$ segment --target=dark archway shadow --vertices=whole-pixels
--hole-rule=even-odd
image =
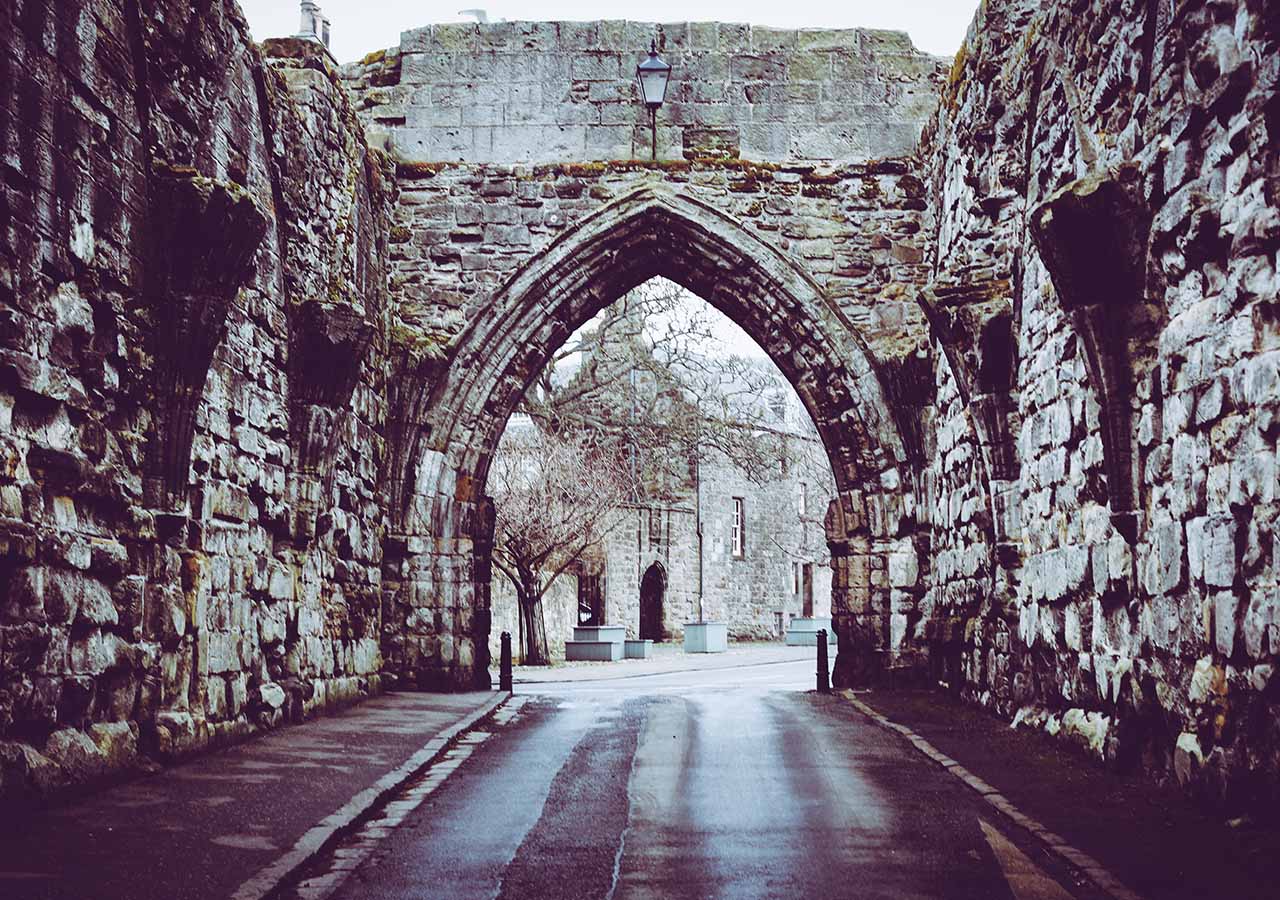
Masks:
[[[638,636],[642,640],[665,641],[666,637],[664,622],[664,605],[667,581],[665,570],[660,563],[654,562],[645,572],[641,582],[640,591]]]

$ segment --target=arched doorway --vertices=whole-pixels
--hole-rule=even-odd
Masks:
[[[489,586],[493,511],[485,492],[489,466],[509,416],[550,355],[581,325],[622,294],[656,275],[673,280],[727,315],[770,356],[791,383],[818,430],[835,477],[839,503],[849,533],[868,536],[856,544],[857,559],[847,561],[848,598],[854,608],[888,607],[888,589],[871,584],[870,571],[886,568],[891,525],[906,506],[911,484],[900,476],[906,449],[876,364],[855,325],[797,264],[738,220],[690,195],[651,185],[614,200],[560,236],[519,268],[492,294],[488,313],[471,319],[401,413],[409,424],[387,458],[394,517],[403,534],[392,537],[391,551],[405,582],[394,587],[399,608],[388,618],[388,656],[406,677],[420,684],[453,688],[488,685]],[[854,611],[838,608],[832,612],[838,636]]]
[[[641,640],[649,639],[659,642],[666,640],[663,622],[663,609],[666,585],[666,577],[661,565],[655,562],[648,569],[643,576],[640,589],[639,636]]]

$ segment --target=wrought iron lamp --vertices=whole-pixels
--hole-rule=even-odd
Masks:
[[[656,111],[664,101],[672,66],[660,58],[656,51],[656,40],[652,42],[648,57],[637,65],[636,76],[642,100],[649,110],[651,119],[652,159],[656,162]]]

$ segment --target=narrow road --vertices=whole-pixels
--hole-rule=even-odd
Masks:
[[[507,726],[477,738],[467,757],[392,829],[378,829],[376,847],[344,881],[335,896],[350,898],[876,898],[1060,898],[1073,896],[1041,851],[995,820],[991,809],[896,736],[876,727],[840,698],[811,694],[813,663],[806,661],[725,669],[523,686],[526,698]]]

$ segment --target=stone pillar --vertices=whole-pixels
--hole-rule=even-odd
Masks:
[[[487,496],[474,503],[438,497],[433,508],[431,535],[414,526],[415,533],[389,536],[384,546],[383,593],[383,654],[401,689],[447,691],[486,689],[492,686],[489,673],[490,585],[495,509]],[[412,515],[409,522],[421,522]]]
[[[475,523],[473,570],[473,602],[471,635],[475,654],[472,684],[475,689],[486,690],[491,688],[489,636],[491,628],[491,598],[492,556],[496,513],[493,498],[485,496],[481,501]]]
[[[832,673],[832,684],[837,690],[874,682],[883,662],[886,608],[877,609],[872,593],[872,558],[869,541],[861,515],[861,496],[848,496],[832,499],[824,522],[832,569],[832,623],[837,639],[837,654]]]

